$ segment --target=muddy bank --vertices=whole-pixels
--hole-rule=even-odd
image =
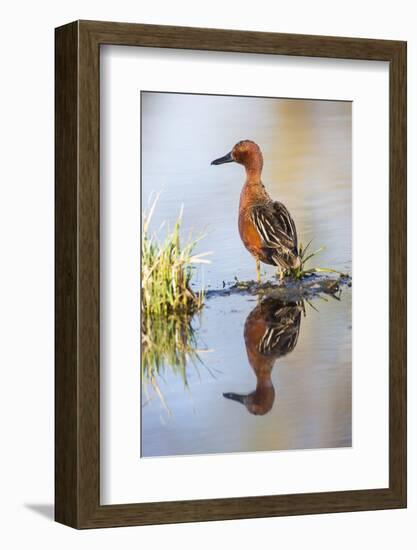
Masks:
[[[342,274],[336,277],[332,277],[319,274],[312,274],[304,277],[300,280],[286,279],[281,282],[269,281],[258,283],[254,280],[248,281],[241,281],[235,280],[234,282],[224,283],[224,288],[220,289],[209,289],[206,293],[206,299],[222,296],[224,297],[237,294],[246,295],[271,296],[283,302],[296,301],[318,297],[324,294],[329,295],[339,300],[343,287],[352,287],[352,280],[350,276],[346,274]]]

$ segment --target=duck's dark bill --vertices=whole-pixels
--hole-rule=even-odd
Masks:
[[[223,396],[228,399],[239,402],[243,404],[245,404],[246,400],[247,400],[247,396],[230,392],[226,392],[228,393],[223,393]]]
[[[225,163],[234,162],[234,160],[232,157],[231,152],[226,155],[211,162],[211,165],[219,165]]]

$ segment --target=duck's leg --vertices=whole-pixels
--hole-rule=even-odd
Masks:
[[[260,264],[260,263],[259,259],[256,259],[256,266],[257,278],[257,282],[260,283],[261,281]]]
[[[285,270],[284,270],[280,267],[278,267],[277,270],[277,274],[279,282],[280,283],[284,280],[285,276]]]

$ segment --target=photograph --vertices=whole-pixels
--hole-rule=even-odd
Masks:
[[[141,458],[151,457],[352,447],[352,322],[351,301],[352,271],[352,101],[175,93],[154,91],[140,91],[141,225],[141,399]]]
[[[111,3],[95,0],[49,3],[47,10],[28,0],[3,3],[1,112],[2,148],[2,335],[0,363],[5,374],[1,388],[2,496],[0,547],[9,550],[92,550],[148,548],[152,550],[258,550],[270,543],[296,550],[412,549],[416,548],[417,362],[417,218],[417,154],[417,118],[417,23],[415,3],[354,3],[338,8],[328,0],[289,2],[215,0],[203,5],[189,0]]]

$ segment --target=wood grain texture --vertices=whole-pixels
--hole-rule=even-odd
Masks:
[[[77,525],[78,487],[78,479],[77,448],[79,444],[77,425],[78,396],[77,387],[78,373],[77,368],[77,242],[78,238],[77,217],[77,189],[78,181],[77,168],[78,130],[77,126],[78,78],[77,48],[78,32],[77,23],[66,26],[65,32],[56,32],[55,73],[55,206],[55,516],[56,520],[69,525]]]
[[[79,21],[56,29],[56,399],[56,520],[76,528],[87,528],[198,521],[397,508],[406,507],[406,46],[405,42],[344,38],[116,23]],[[119,505],[100,505],[100,406],[99,305],[100,301],[99,178],[100,163],[99,154],[99,57],[101,44],[110,44],[280,55],[389,61],[390,65],[390,276],[389,457],[389,488],[338,492]]]
[[[406,417],[407,405],[406,369],[407,363],[407,160],[407,77],[407,57],[406,42],[401,47],[396,48],[390,63],[390,139],[389,238],[389,289],[389,362],[390,391],[389,398],[389,457],[390,487],[406,503],[407,480],[406,473],[407,443]]]

